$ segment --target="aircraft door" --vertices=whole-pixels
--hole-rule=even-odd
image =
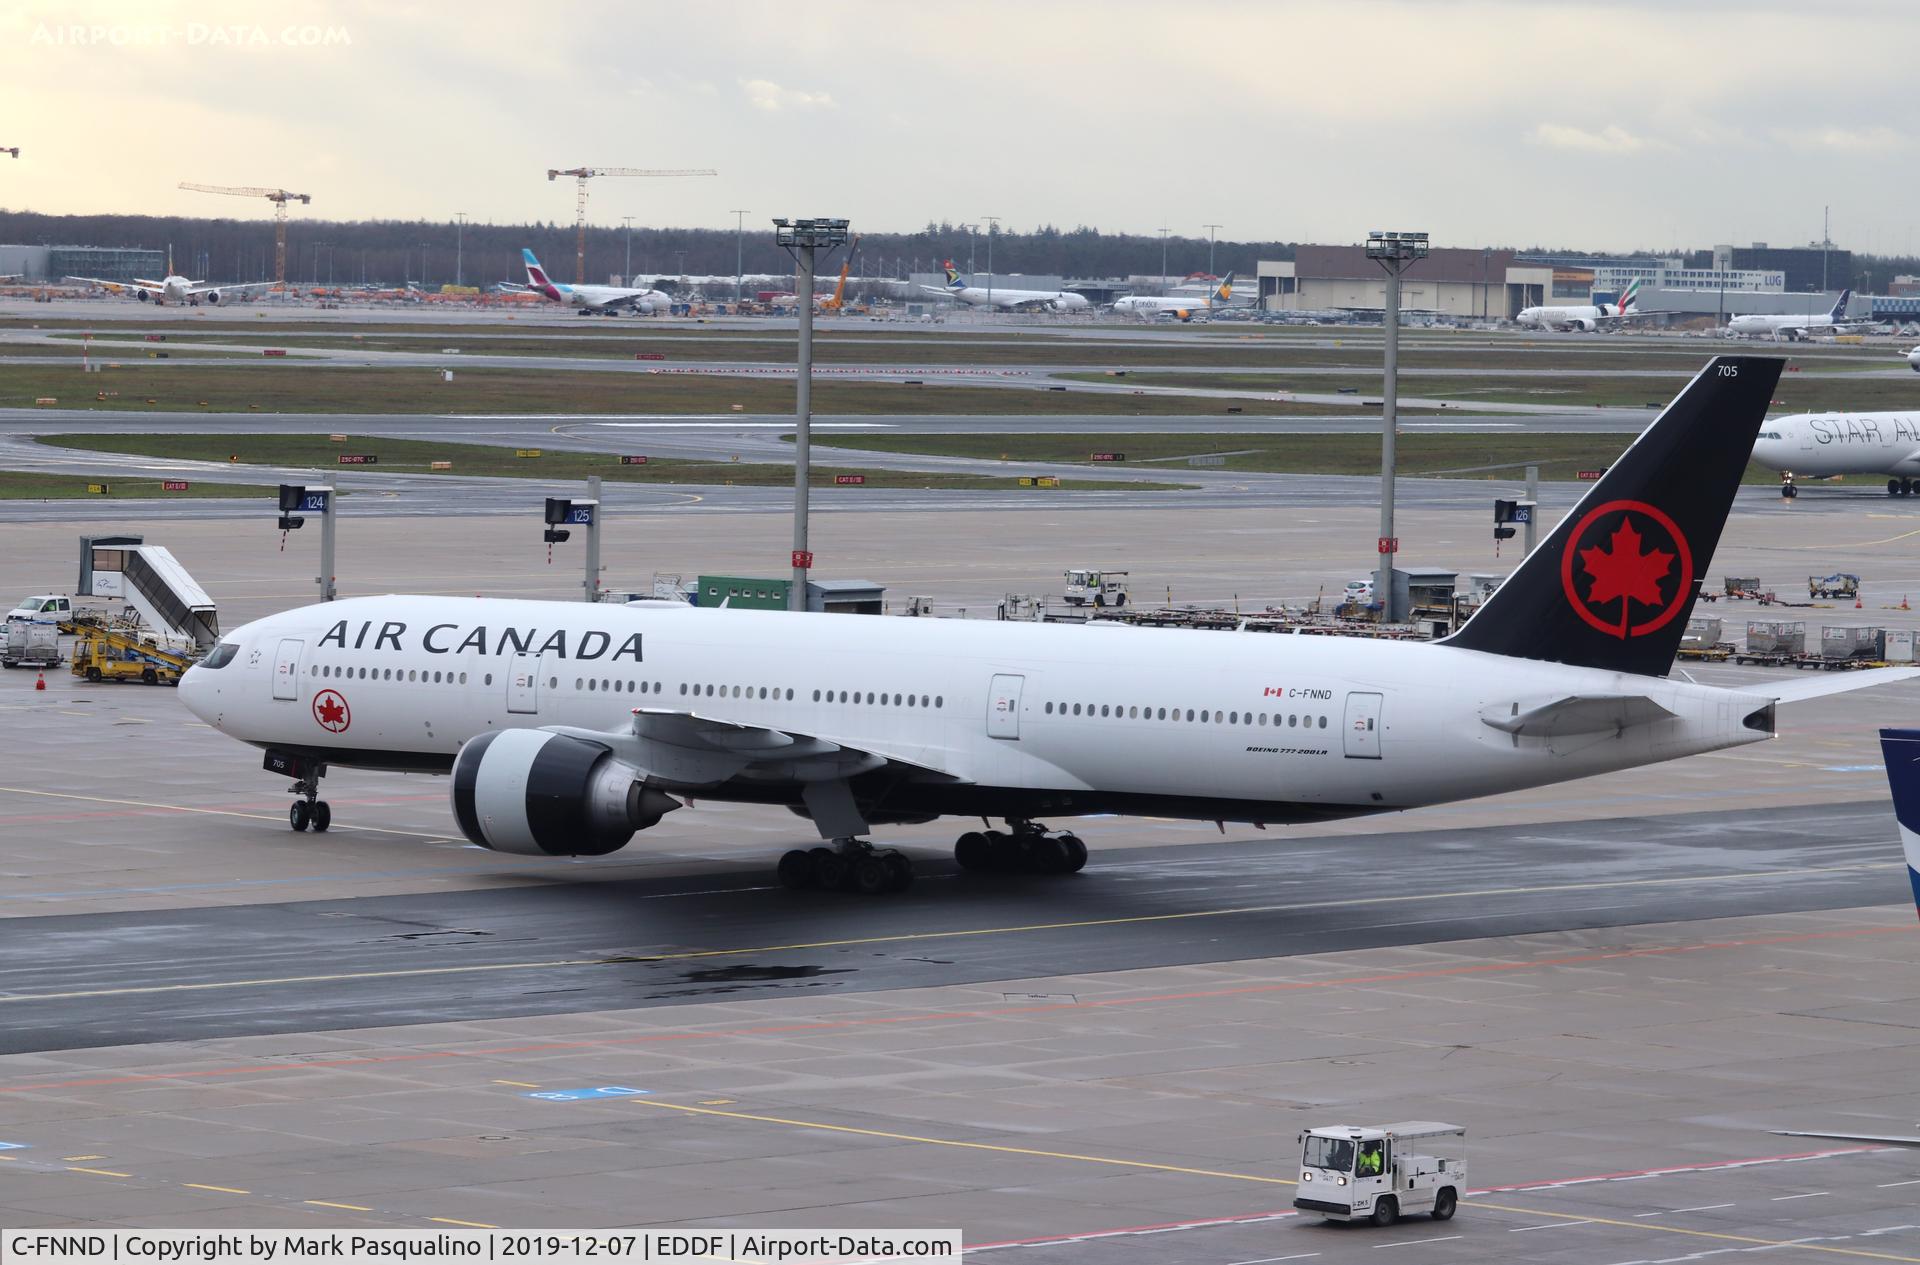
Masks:
[[[539,654],[515,653],[507,674],[507,709],[508,713],[533,714],[538,712],[539,675],[541,667]]]
[[[1024,677],[1020,675],[994,675],[990,685],[987,713],[987,731],[990,737],[1013,740],[1019,740],[1019,718]]]
[[[297,700],[299,696],[298,681],[299,663],[304,645],[301,639],[289,638],[280,640],[275,661],[272,695],[277,700]]]
[[[1380,718],[1383,696],[1378,693],[1349,693],[1346,704],[1345,754],[1348,758],[1381,758],[1380,732]]]

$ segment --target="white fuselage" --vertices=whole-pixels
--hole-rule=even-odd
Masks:
[[[946,287],[938,290],[963,305],[989,307],[997,310],[1027,307],[1032,308],[1047,308],[1057,311],[1082,310],[1089,307],[1087,299],[1079,294],[1062,291],[1049,292],[974,286],[966,286],[958,288]]]
[[[658,290],[597,285],[557,285],[553,286],[560,296],[559,301],[583,311],[603,311],[611,308],[632,307],[637,311],[650,314],[667,310],[671,303],[669,296]]]
[[[888,792],[900,811],[1002,813],[1010,795],[1062,814],[1128,810],[1203,819],[1286,822],[1412,807],[1560,781],[1766,739],[1772,726],[1742,724],[1769,699],[1689,684],[1424,644],[1283,635],[699,609],[666,603],[625,606],[390,595],[311,606],[250,623],[222,639],[239,647],[225,667],[189,670],[179,692],[192,712],[232,738],[338,765],[445,771],[464,742],[489,730],[557,726],[626,733],[635,709],[658,709],[821,738],[944,775]],[[1567,736],[1517,737],[1489,723],[1550,699],[1623,691],[1644,695],[1675,714],[1669,720]],[[781,799],[761,781],[746,800]]]
[[[1746,314],[1730,317],[1727,329],[1732,334],[1792,339],[1809,337],[1818,333],[1834,332],[1839,324],[1828,315]]]
[[[1920,346],[1908,352],[1905,358],[1910,368],[1920,373]]]
[[[1590,332],[1596,329],[1601,321],[1612,317],[1614,311],[1608,306],[1582,305],[1552,307],[1540,306],[1523,309],[1515,319],[1518,324],[1556,330],[1581,329]]]
[[[1762,427],[1753,452],[1754,460],[1770,469],[1811,476],[1867,474],[1910,478],[1920,474],[1920,411],[1887,411],[1855,413],[1804,413],[1769,419]]]
[[[1155,296],[1127,296],[1114,300],[1113,311],[1118,314],[1147,318],[1166,314],[1186,321],[1197,315],[1210,315],[1212,303],[1207,297],[1178,298]]]

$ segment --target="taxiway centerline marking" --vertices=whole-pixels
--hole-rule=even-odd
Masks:
[[[0,786],[0,793],[8,793],[204,815],[217,815],[267,821],[279,821],[281,816],[141,801],[14,787]],[[449,837],[443,834],[361,826],[342,825],[342,830],[386,834],[418,839],[441,840]]]

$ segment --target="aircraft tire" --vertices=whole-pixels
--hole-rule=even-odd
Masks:
[[[1068,833],[1059,837],[1067,855],[1067,864],[1062,873],[1077,873],[1085,867],[1089,857],[1089,850],[1082,840],[1076,835]]]
[[[914,871],[911,863],[905,855],[897,851],[890,851],[882,855],[881,859],[888,871],[889,884],[886,890],[893,892],[904,892],[910,888],[914,879]]]
[[[877,895],[892,889],[893,874],[885,859],[877,855],[866,855],[855,861],[852,867],[852,881],[855,888],[862,895]]]
[[[1043,874],[1064,874],[1070,871],[1070,852],[1058,836],[1043,836],[1035,840],[1027,853],[1028,866],[1034,871]]]
[[[310,828],[315,832],[325,832],[330,828],[331,818],[330,805],[325,801],[315,801],[312,805],[310,811]]]
[[[805,890],[813,885],[812,859],[808,851],[794,848],[783,854],[778,863],[776,872],[779,883],[789,890]]]
[[[810,850],[809,854],[814,884],[822,889],[833,889],[841,886],[847,877],[848,867],[843,857],[832,848],[818,847]]]
[[[967,832],[958,838],[954,851],[955,861],[962,870],[977,871],[992,868],[992,847],[986,835],[981,832]]]
[[[310,822],[310,810],[306,800],[295,800],[289,807],[289,822],[291,829],[297,832],[304,832],[308,829]]]

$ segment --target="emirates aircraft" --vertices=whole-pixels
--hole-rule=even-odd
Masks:
[[[1719,689],[1668,676],[1783,361],[1721,356],[1705,368],[1457,634],[1438,642],[707,609],[656,600],[614,605],[431,596],[373,596],[304,607],[239,627],[182,677],[179,696],[208,725],[264,751],[266,769],[293,778],[292,828],[328,828],[320,778],[332,767],[451,774],[451,811],[463,835],[484,848],[533,856],[605,855],[693,798],[779,805],[811,820],[824,844],[780,858],[783,883],[890,891],[912,879],[905,856],[864,842],[877,827],[949,816],[1003,818],[1007,829],[967,830],[954,848],[960,866],[1071,873],[1086,862],[1085,844],[1040,819],[1118,813],[1255,823],[1306,823],[1407,809],[1557,782],[1763,741],[1775,734],[1775,704],[1908,679],[1920,669],[1887,669]]]
[[[1623,321],[1638,315],[1637,301],[1641,280],[1635,277],[1629,284],[1616,303],[1608,304],[1565,306],[1534,306],[1523,309],[1514,319],[1518,324],[1561,331],[1576,330],[1592,333],[1605,323]]]

